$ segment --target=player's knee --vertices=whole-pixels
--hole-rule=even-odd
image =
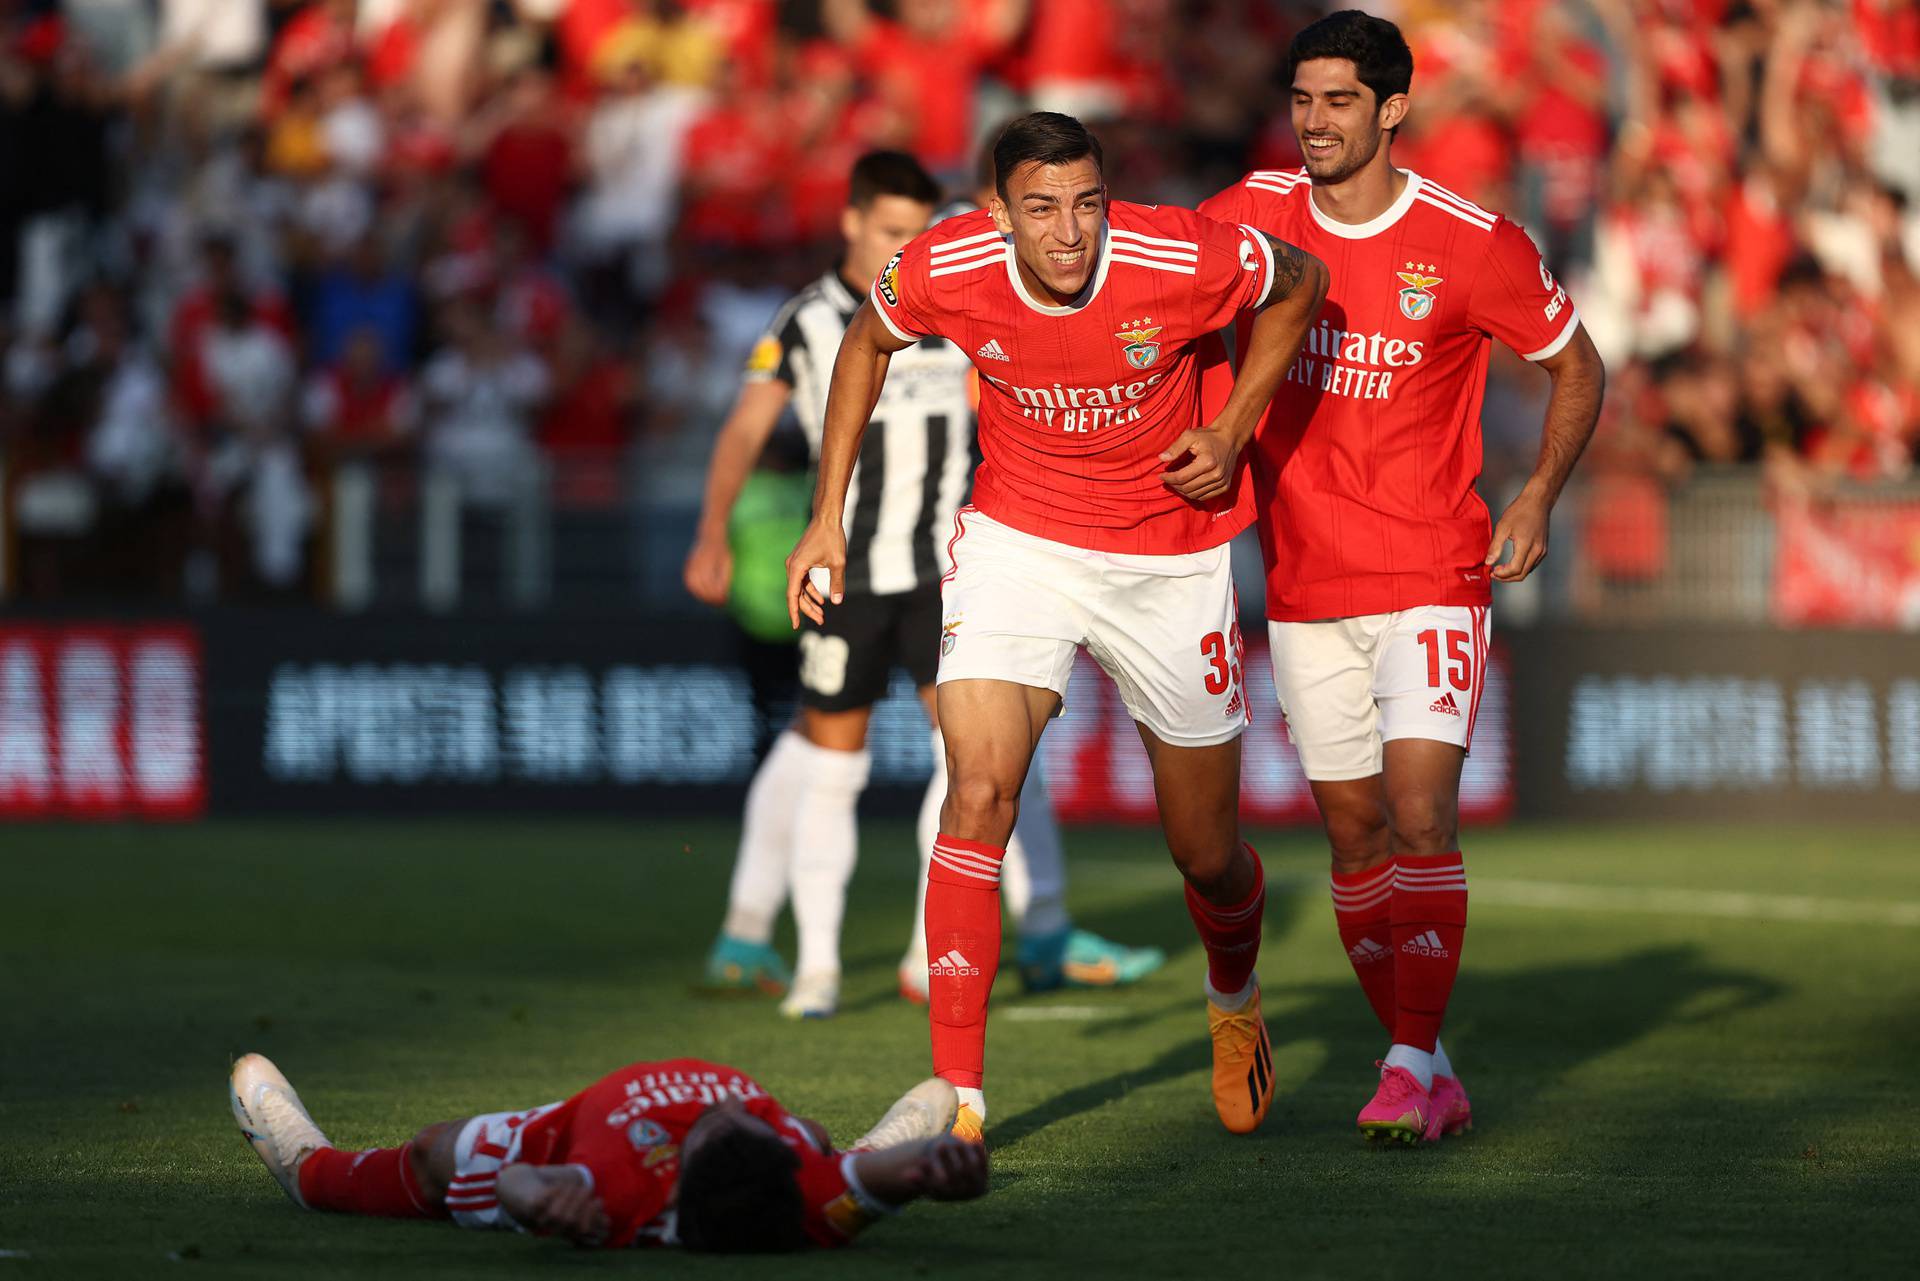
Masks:
[[[1020,787],[1018,781],[997,777],[986,771],[962,771],[950,777],[942,821],[943,829],[954,835],[1000,842],[1012,828],[1017,809]],[[1002,834],[997,841],[994,834]]]
[[[1182,875],[1200,895],[1212,901],[1240,897],[1232,892],[1241,887],[1240,882],[1251,882],[1253,875],[1250,865],[1241,867],[1244,847],[1237,841],[1212,841],[1190,845],[1170,839],[1169,849]]]
[[[425,1127],[413,1136],[408,1156],[412,1174],[423,1192],[431,1198],[443,1197],[454,1173],[455,1148],[461,1126],[459,1122],[440,1122]]]
[[[1416,855],[1428,855],[1454,851],[1458,846],[1456,807],[1444,798],[1427,793],[1393,798],[1391,805],[1391,833],[1395,852]]]
[[[1335,809],[1324,815],[1324,825],[1334,863],[1341,871],[1351,873],[1363,871],[1383,861],[1391,852],[1391,832],[1386,816],[1373,807],[1363,810],[1355,809]]]

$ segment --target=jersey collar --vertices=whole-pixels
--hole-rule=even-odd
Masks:
[[[1422,186],[1422,181],[1418,174],[1407,171],[1407,184],[1397,199],[1384,211],[1366,223],[1354,224],[1338,221],[1325,214],[1313,200],[1310,192],[1307,201],[1312,217],[1321,229],[1337,237],[1357,240],[1371,237],[1390,228],[1402,218],[1410,208]]]
[[[1029,295],[1019,274],[1017,254],[1010,238],[1006,240],[1005,264],[1011,286],[1017,298],[1031,310],[1048,316],[1062,316],[1074,314],[1084,309],[1100,291],[1109,270],[1109,221],[1103,219],[1100,230],[1100,241],[1095,269],[1081,293],[1065,305],[1054,305],[1038,302]]]

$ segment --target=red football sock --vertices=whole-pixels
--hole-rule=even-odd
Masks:
[[[1251,846],[1243,846],[1254,865],[1254,884],[1249,894],[1236,904],[1216,905],[1201,897],[1189,882],[1185,888],[1186,905],[1208,955],[1208,981],[1216,993],[1228,997],[1246,988],[1256,965],[1261,939],[1265,891],[1263,866]]]
[[[982,1087],[988,998],[997,970],[1001,942],[1000,871],[1005,848],[940,834],[932,847],[924,917],[929,969],[929,1006],[934,1073],[959,1088]]]
[[[1467,887],[1461,855],[1456,852],[1430,856],[1398,856],[1396,863],[1391,908],[1396,1014],[1393,1027],[1393,1042],[1433,1051],[1459,967],[1467,910]]]
[[[397,1148],[374,1149],[353,1153],[323,1147],[315,1151],[301,1164],[298,1177],[301,1196],[310,1208],[374,1216],[410,1218],[449,1218],[445,1205],[430,1202],[417,1183],[410,1162],[412,1142]]]
[[[1396,954],[1390,917],[1396,864],[1391,860],[1361,872],[1347,873],[1335,869],[1331,875],[1331,893],[1339,936],[1371,1007],[1385,1029],[1391,1034],[1395,1028],[1396,1008],[1394,977]]]

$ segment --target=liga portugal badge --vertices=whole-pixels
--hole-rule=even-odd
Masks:
[[[1155,363],[1160,353],[1160,344],[1155,340],[1163,327],[1159,326],[1146,327],[1150,324],[1150,320],[1132,323],[1129,327],[1117,332],[1114,336],[1125,344],[1123,351],[1131,367],[1143,370]]]
[[[1418,321],[1424,319],[1431,313],[1435,300],[1430,289],[1443,282],[1441,277],[1425,274],[1433,270],[1432,265],[1407,262],[1407,270],[1394,273],[1407,287],[1399,291],[1399,305],[1403,315],[1410,320]]]

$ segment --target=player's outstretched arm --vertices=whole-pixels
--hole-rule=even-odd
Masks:
[[[515,1222],[538,1234],[558,1236],[585,1247],[604,1244],[612,1224],[594,1188],[580,1167],[513,1164],[502,1169],[496,1183],[496,1194],[502,1207]]]
[[[1266,237],[1274,259],[1273,281],[1264,306],[1257,312],[1250,329],[1248,349],[1228,401],[1214,421],[1200,430],[1184,432],[1161,457],[1170,463],[1189,453],[1192,461],[1162,476],[1163,482],[1189,501],[1205,502],[1225,493],[1231,484],[1237,461],[1306,339],[1324,299],[1330,276],[1325,266],[1316,256],[1271,235]]]
[[[853,1170],[868,1195],[894,1208],[923,1197],[936,1200],[962,1200],[978,1198],[988,1191],[989,1163],[985,1147],[944,1135],[876,1151],[856,1153]]]
[[[691,595],[706,604],[723,607],[729,594],[732,562],[726,529],[736,501],[791,397],[791,386],[776,379],[746,382],[716,439],[707,474],[705,493],[694,544],[683,569],[683,579]]]
[[[883,388],[891,355],[911,345],[891,332],[865,301],[846,330],[836,357],[825,414],[812,519],[787,561],[789,615],[796,630],[802,613],[817,623],[823,622],[825,602],[840,603],[844,590],[845,558],[844,513],[845,498],[867,424]],[[825,592],[808,578],[810,569],[826,568],[830,582]]]
[[[1604,395],[1605,368],[1582,323],[1559,353],[1537,361],[1550,375],[1552,387],[1544,423],[1542,444],[1536,467],[1521,492],[1504,511],[1494,529],[1484,564],[1495,567],[1509,539],[1513,544],[1513,556],[1491,572],[1494,578],[1509,582],[1522,582],[1547,555],[1550,512],[1594,430]]]

